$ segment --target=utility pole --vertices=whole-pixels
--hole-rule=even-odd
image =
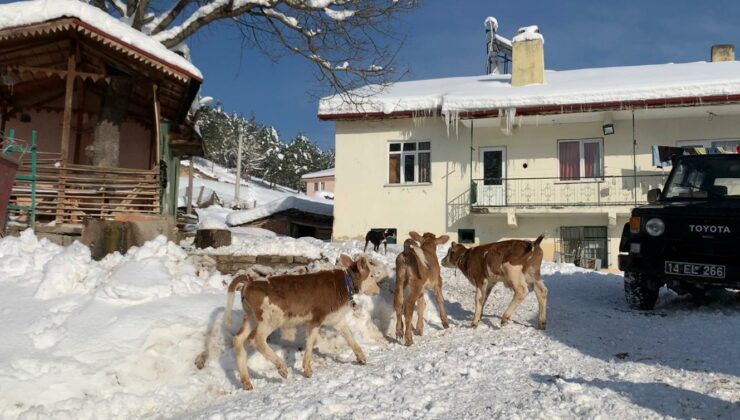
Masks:
[[[241,173],[242,146],[243,142],[243,136],[240,129],[238,132],[238,139],[237,162],[235,182],[235,194],[234,205],[237,206],[239,205],[240,195]]]

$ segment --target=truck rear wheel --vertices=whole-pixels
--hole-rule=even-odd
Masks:
[[[641,274],[630,272],[625,272],[624,277],[624,283],[625,297],[629,307],[633,309],[648,310],[654,309],[658,296],[660,287],[658,283],[643,278]]]

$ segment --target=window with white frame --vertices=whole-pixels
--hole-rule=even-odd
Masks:
[[[429,141],[421,141],[419,142],[390,142],[388,147],[389,155],[389,161],[388,184],[411,183],[431,183],[431,146]]]
[[[561,180],[579,180],[583,178],[590,179],[599,178],[603,177],[603,139],[581,139],[579,140],[558,140],[558,147],[559,175]]]
[[[325,189],[325,182],[323,181],[321,182],[320,183],[320,191],[324,191]]]

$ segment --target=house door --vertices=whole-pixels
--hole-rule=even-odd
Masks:
[[[479,176],[480,180],[477,183],[477,201],[478,205],[487,206],[506,206],[506,186],[505,182],[506,174],[506,152],[504,147],[481,147],[479,150]]]

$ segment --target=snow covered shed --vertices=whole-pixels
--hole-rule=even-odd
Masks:
[[[84,218],[110,219],[121,213],[148,214],[174,214],[177,191],[177,169],[180,155],[201,154],[201,139],[185,121],[202,82],[202,73],[187,60],[148,36],[92,6],[76,0],[56,0],[12,3],[0,5],[0,128],[3,144],[25,142],[37,135],[38,165],[35,176],[36,203],[35,214],[40,221],[55,221],[57,225],[79,225]],[[16,181],[12,200],[17,203],[30,202],[30,181]],[[20,173],[29,172],[28,165],[21,165]]]
[[[296,238],[308,236],[324,240],[331,240],[333,221],[333,204],[325,202],[307,199],[295,196],[291,196],[276,200],[249,210],[231,213],[227,218],[227,223],[231,226],[245,226],[258,227],[272,231],[278,234],[290,236]]]
[[[305,190],[307,195],[311,195],[315,193],[333,194],[334,190],[334,180],[335,182],[334,168],[330,168],[324,170],[305,174],[301,176],[301,182],[305,184],[306,188]]]

